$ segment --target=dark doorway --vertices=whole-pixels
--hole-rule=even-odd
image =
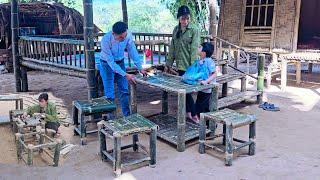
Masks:
[[[298,45],[298,49],[320,49],[320,25],[319,21],[320,15],[320,1],[318,0],[301,0],[301,6],[300,17],[299,26]]]

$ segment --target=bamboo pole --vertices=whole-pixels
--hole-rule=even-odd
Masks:
[[[128,20],[127,5],[126,0],[122,0],[122,7],[123,21],[125,23],[128,25]]]
[[[88,70],[87,72],[88,92],[88,97],[89,99],[96,98],[97,96],[97,92],[95,74],[95,67],[94,46],[94,36],[93,13],[92,0],[83,0],[84,14],[84,30],[85,50],[85,57],[87,65]]]
[[[258,59],[258,74],[257,89],[258,91],[263,92],[264,86],[264,69],[265,59],[265,55],[263,54],[259,54]],[[261,103],[262,101],[262,92],[257,98],[258,103]]]
[[[21,86],[21,78],[20,65],[18,53],[18,32],[19,28],[18,7],[18,0],[11,0],[11,22],[12,40],[12,52],[14,71],[16,88],[16,92],[20,92],[22,91]]]

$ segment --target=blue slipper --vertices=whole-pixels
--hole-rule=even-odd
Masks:
[[[280,108],[275,106],[273,105],[275,104],[270,104],[266,105],[263,107],[262,108],[267,111],[280,111]]]

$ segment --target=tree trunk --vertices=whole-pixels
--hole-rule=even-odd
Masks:
[[[122,8],[123,18],[123,22],[125,22],[128,26],[128,20],[127,5],[126,0],[122,0]]]
[[[209,4],[209,15],[210,13],[209,20],[209,34],[212,34],[210,35],[216,36],[217,34],[217,24],[216,9],[217,3],[216,1],[218,0],[208,0]]]

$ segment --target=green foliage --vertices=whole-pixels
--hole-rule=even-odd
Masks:
[[[160,2],[165,4],[172,14],[173,15],[176,17],[177,12],[179,7],[183,5],[187,5],[190,8],[191,12],[192,22],[199,25],[200,28],[201,26],[201,31],[203,34],[207,34],[208,32],[208,18],[209,12],[207,3],[201,0],[160,0]]]
[[[173,28],[177,23],[175,19],[170,12],[166,7],[159,4],[158,0],[147,0],[149,1],[141,0],[127,0],[128,15],[129,29],[134,32],[142,32],[165,33],[172,33]],[[122,20],[122,15],[121,2],[120,0],[107,3],[103,1],[99,0],[95,0],[93,5],[94,9],[94,21],[96,25],[100,27],[104,31],[109,31],[114,23]]]

